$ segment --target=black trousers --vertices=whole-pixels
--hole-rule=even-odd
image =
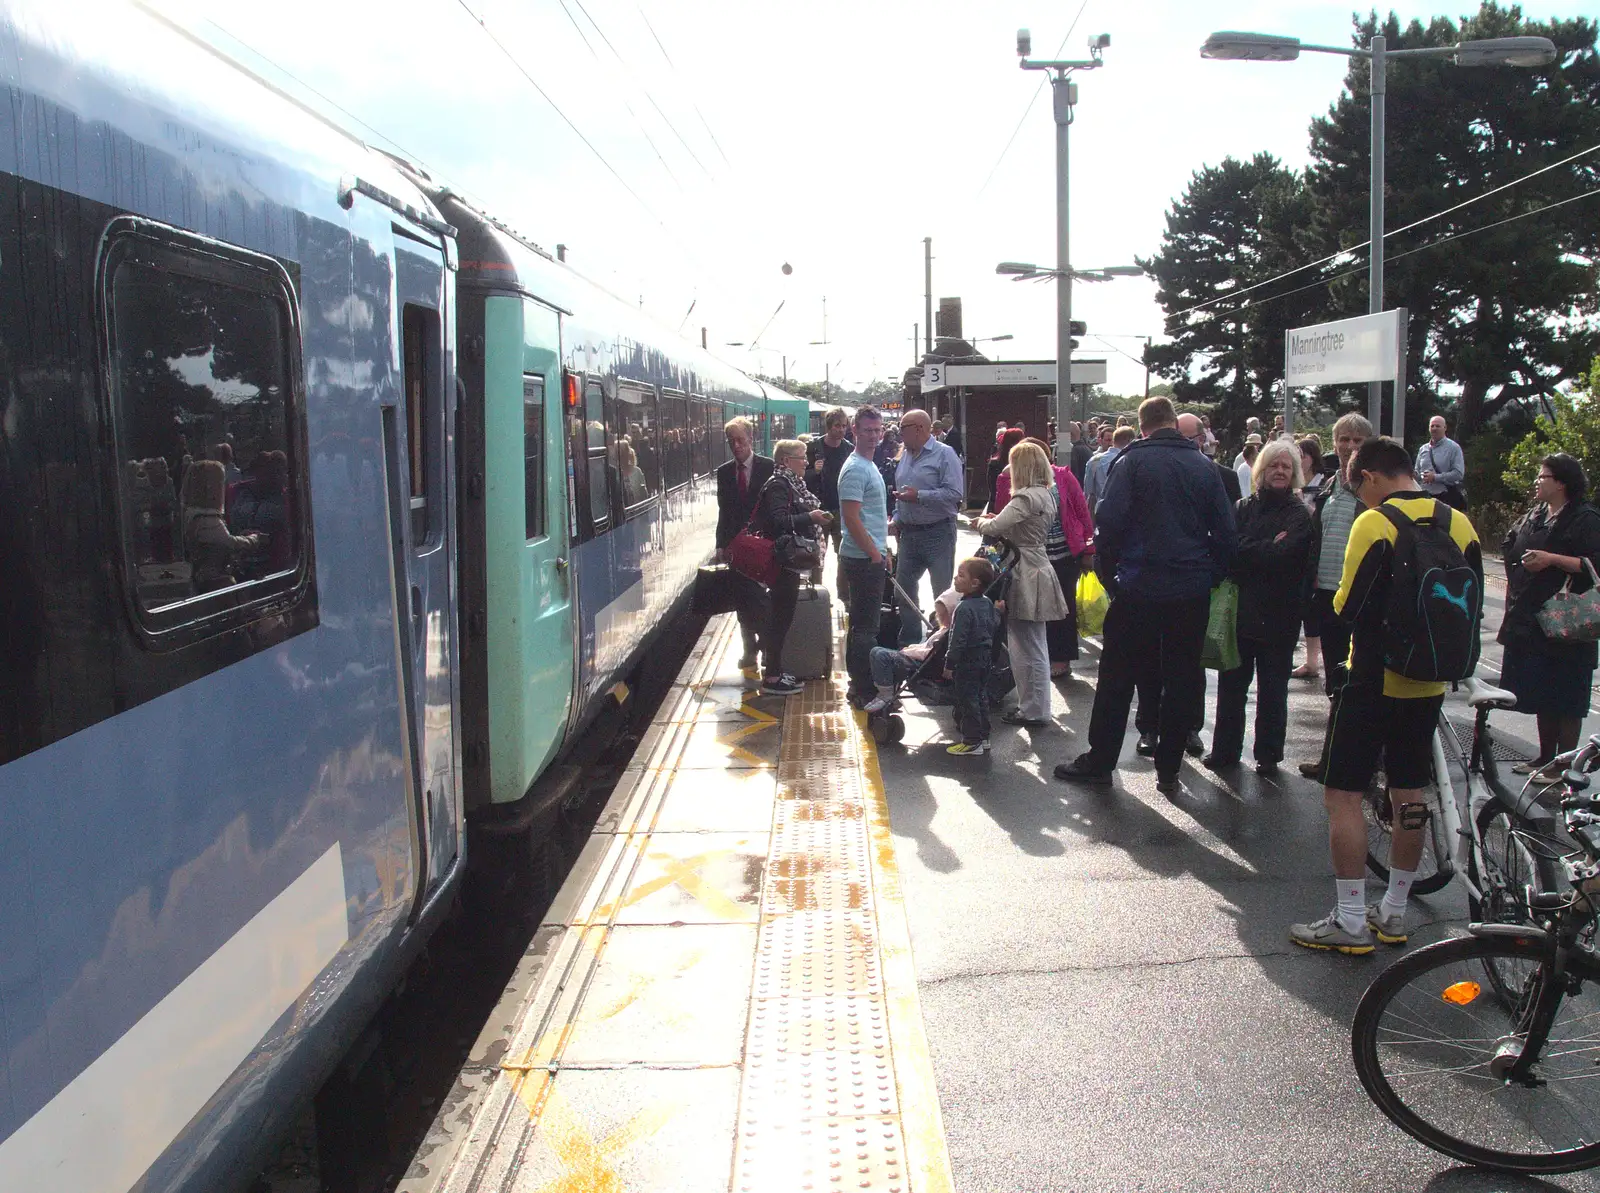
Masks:
[[[1131,703],[1141,679],[1155,687],[1160,701],[1155,760],[1157,774],[1176,774],[1180,768],[1186,736],[1202,721],[1205,681],[1200,659],[1209,613],[1209,595],[1156,602],[1123,593],[1113,598],[1107,614],[1096,694],[1089,729],[1089,764],[1098,770],[1112,770],[1119,761]]]
[[[1348,660],[1352,633],[1350,624],[1340,620],[1333,612],[1334,591],[1318,589],[1312,592],[1310,599],[1310,620],[1317,626],[1323,657],[1325,692],[1330,699],[1341,689],[1348,678]]]
[[[1047,623],[1046,630],[1048,657],[1051,663],[1075,661],[1079,656],[1079,646],[1076,613],[1076,588],[1080,573],[1080,564],[1076,557],[1068,556],[1051,562],[1068,607],[1067,617]]]
[[[884,566],[863,558],[840,556],[839,574],[847,580],[850,597],[847,603],[848,617],[848,631],[846,641],[846,665],[849,676],[850,693],[866,696],[876,693],[870,665],[870,651],[877,644],[877,636],[882,609],[886,570]]]
[[[800,578],[799,574],[787,568],[780,568],[778,577],[768,590],[769,610],[766,624],[761,633],[761,650],[764,675],[775,678],[780,672],[784,642],[793,622],[796,608]]]
[[[1242,638],[1237,641],[1242,665],[1219,674],[1215,725],[1211,750],[1213,757],[1223,762],[1238,762],[1243,752],[1247,695],[1253,676],[1256,684],[1257,707],[1255,720],[1254,757],[1258,763],[1278,764],[1283,758],[1288,715],[1287,708],[1289,679],[1292,668],[1294,641],[1271,643]]]

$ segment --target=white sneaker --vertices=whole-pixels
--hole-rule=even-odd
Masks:
[[[893,700],[892,696],[878,694],[861,707],[870,716],[882,712],[889,707]]]

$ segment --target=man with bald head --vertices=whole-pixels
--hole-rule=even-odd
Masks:
[[[1204,453],[1206,430],[1200,418],[1193,414],[1186,413],[1178,415],[1177,426],[1179,433],[1192,442]],[[1238,475],[1232,470],[1218,463],[1217,468],[1226,493],[1230,502],[1236,502],[1241,499],[1242,493]]]
[[[922,577],[927,573],[932,589],[928,604],[950,587],[954,568],[957,516],[964,493],[963,465],[953,449],[932,437],[932,419],[927,412],[912,408],[901,417],[900,427],[903,449],[895,469],[895,517],[890,529],[898,538],[897,579],[907,595],[916,601]],[[921,641],[923,624],[918,606],[902,604],[899,643],[902,648]]]

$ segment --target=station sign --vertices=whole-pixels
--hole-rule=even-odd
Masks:
[[[1395,380],[1403,375],[1404,332],[1407,312],[1402,308],[1345,320],[1289,330],[1285,333],[1285,381],[1288,386],[1299,387]]]
[[[926,364],[921,388],[925,392],[946,387],[1055,386],[1057,367],[1054,361],[1030,362],[992,362],[972,364]],[[1102,359],[1075,359],[1071,363],[1071,384],[1076,385],[1103,385],[1107,377],[1106,361]],[[936,375],[937,381],[929,380]]]

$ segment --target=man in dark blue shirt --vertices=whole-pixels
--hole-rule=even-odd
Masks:
[[[1142,438],[1127,446],[1110,470],[1096,515],[1097,571],[1111,594],[1087,753],[1054,769],[1059,779],[1109,785],[1121,751],[1131,702],[1140,676],[1159,676],[1161,710],[1155,756],[1158,790],[1175,793],[1185,740],[1201,718],[1205,686],[1200,660],[1213,585],[1225,577],[1236,545],[1233,513],[1214,464],[1178,431],[1172,401],[1159,397],[1146,400],[1139,409]]]

